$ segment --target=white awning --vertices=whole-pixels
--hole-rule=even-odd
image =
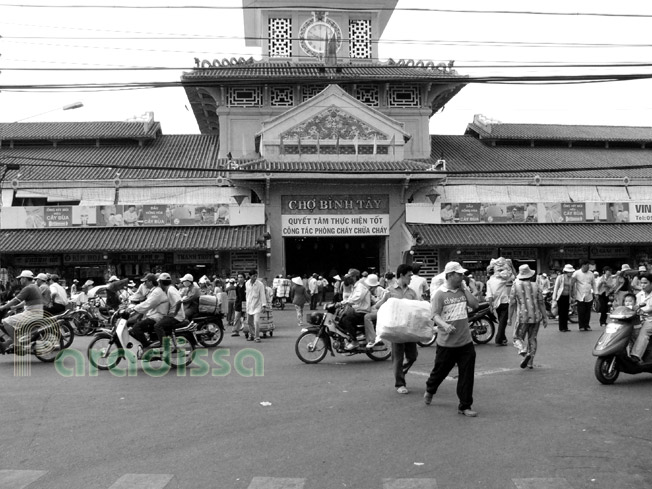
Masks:
[[[607,202],[627,202],[630,200],[630,196],[628,192],[627,193],[627,188],[623,186],[624,187],[597,187],[597,191],[600,196],[602,201]]]
[[[652,193],[649,187],[641,186],[631,186],[627,188],[627,190],[629,195],[632,201],[652,201]]]
[[[568,186],[567,189],[570,198],[572,202],[599,202],[602,200],[595,186]]]
[[[247,195],[247,202],[249,202],[250,191],[241,188],[212,186],[210,187],[159,187],[137,188],[121,188],[119,192],[119,204],[184,204],[199,205],[213,203],[229,203],[234,195]]]

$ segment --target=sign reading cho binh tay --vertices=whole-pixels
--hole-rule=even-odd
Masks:
[[[281,197],[282,209],[282,233],[283,237],[302,236],[356,236],[389,235],[389,195],[381,194],[364,194],[362,195],[338,195],[334,196],[318,195],[285,195]]]

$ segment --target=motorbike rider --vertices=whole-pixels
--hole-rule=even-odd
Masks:
[[[652,273],[647,272],[641,274],[640,281],[641,291],[636,295],[638,311],[642,321],[642,325],[640,329],[639,334],[631,350],[630,356],[636,363],[642,363],[646,351],[652,334]]]
[[[379,284],[377,275],[373,274],[358,281],[355,285],[353,290],[349,298],[340,303],[352,307],[347,307],[341,318],[341,326],[349,335],[351,340],[346,344],[345,349],[350,351],[359,347],[356,337],[357,337],[356,330],[357,325],[363,324],[365,314],[371,312],[372,298],[372,293]]]
[[[181,279],[181,284],[182,286],[179,291],[184,308],[186,319],[191,319],[198,314],[199,309],[199,299],[201,295],[201,291],[199,285],[194,282],[194,277],[190,274],[186,274]]]
[[[127,286],[129,280],[128,278],[120,280],[117,276],[114,275],[109,278],[108,283],[106,287],[106,305],[108,308],[116,310],[121,305],[120,290]]]
[[[50,293],[52,302],[50,306],[44,308],[49,314],[55,315],[64,312],[68,303],[68,297],[64,288],[58,283],[60,277],[56,274],[52,274],[50,277]]]
[[[168,280],[171,284],[171,278],[169,274],[165,273],[160,273],[158,280],[158,286],[151,291],[146,300],[138,304],[129,306],[127,310],[130,312],[135,312],[144,315],[144,318],[134,324],[130,334],[142,344],[144,348],[150,344],[145,333],[152,333],[157,322],[159,321],[170,312],[170,305],[167,292]]]
[[[161,347],[163,347],[164,336],[171,336],[173,330],[186,318],[184,310],[184,304],[180,292],[172,285],[172,281],[170,275],[166,273],[162,273],[159,277],[158,283],[160,288],[167,296],[168,308],[168,312],[154,325],[154,329],[159,340]]]
[[[157,282],[157,277],[154,273],[150,273],[141,278],[141,283],[136,291],[130,298],[130,302],[136,304],[144,301],[156,286]]]
[[[8,339],[0,341],[0,353],[4,353],[14,342],[15,330],[21,326],[28,325],[32,322],[43,317],[43,299],[40,291],[34,282],[35,278],[32,271],[27,270],[23,270],[17,278],[20,280],[20,285],[23,287],[17,295],[0,307],[0,311],[4,310],[20,303],[24,301],[24,312],[2,319],[2,328],[9,337]]]
[[[36,283],[41,293],[43,300],[44,307],[48,307],[51,303],[51,292],[50,287],[48,283],[48,278],[47,274],[43,273],[39,273],[36,277]]]

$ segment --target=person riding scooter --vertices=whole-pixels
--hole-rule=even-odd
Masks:
[[[43,300],[41,292],[34,282],[35,277],[32,271],[27,270],[23,270],[19,276],[17,277],[23,287],[18,295],[0,307],[0,311],[4,310],[20,303],[24,301],[24,312],[2,319],[2,329],[10,338],[0,341],[0,352],[4,353],[13,344],[17,329],[39,319],[43,318]]]
[[[630,358],[640,364],[642,363],[652,334],[652,274],[648,272],[641,275],[640,280],[641,291],[636,295],[636,303],[638,312],[641,318],[642,324],[639,334],[631,350]]]

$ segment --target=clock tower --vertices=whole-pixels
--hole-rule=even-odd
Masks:
[[[272,0],[243,0],[246,42],[248,46],[257,46],[262,48],[263,56],[270,60],[280,60],[287,59],[297,62],[314,62],[325,58],[328,42],[340,61],[350,59],[354,62],[378,59],[377,43],[397,3],[397,0],[367,0],[347,1],[333,0],[325,3],[319,11],[314,7],[305,7],[305,0],[290,0],[281,2]]]

